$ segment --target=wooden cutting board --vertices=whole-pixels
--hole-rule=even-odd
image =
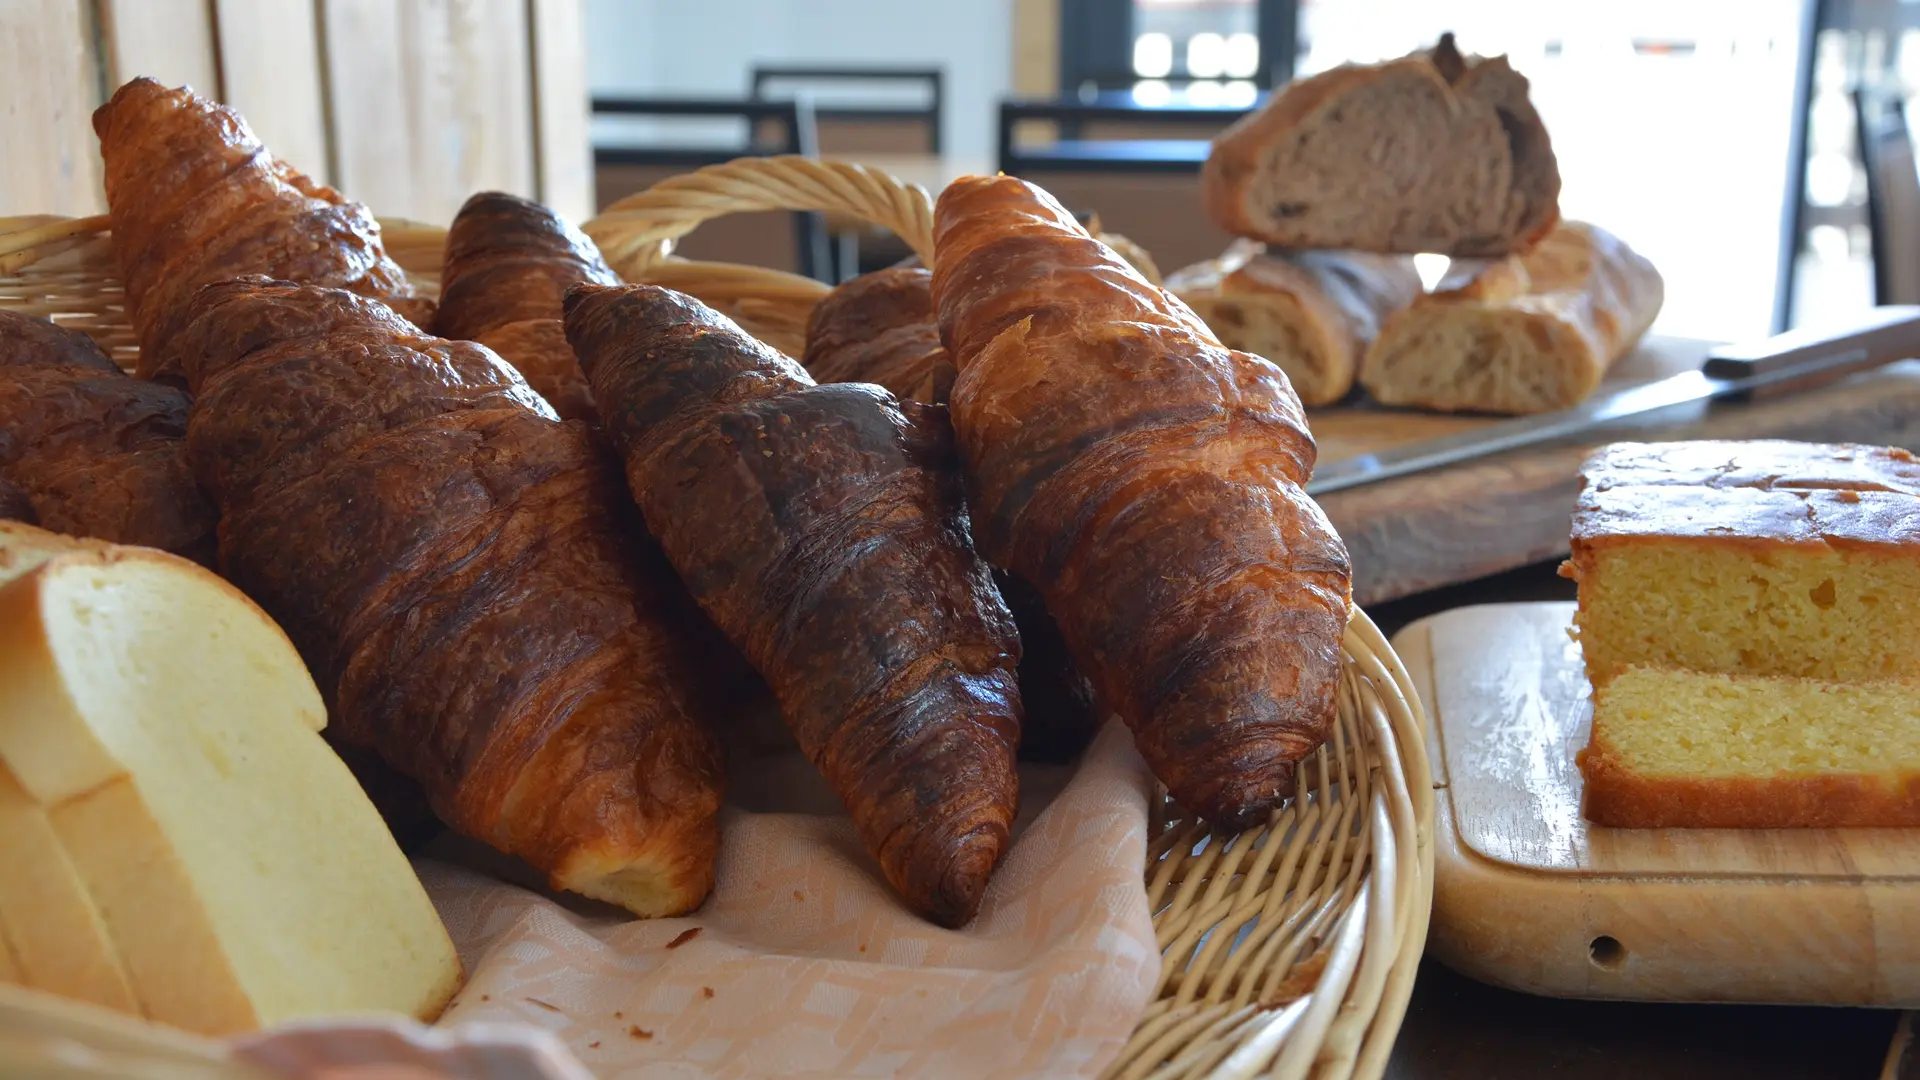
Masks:
[[[1444,963],[1490,984],[1547,996],[1658,1001],[1920,1006],[1920,830],[1620,830],[1591,825],[1580,816],[1581,781],[1573,756],[1588,740],[1589,690],[1578,647],[1567,635],[1573,604],[1491,604],[1459,609],[1410,624],[1393,641],[1428,709],[1429,747],[1437,793],[1435,894],[1428,950]]]
[[[1687,405],[1648,415],[1570,444],[1531,448],[1324,495],[1317,499],[1347,543],[1353,561],[1355,601],[1367,605],[1565,555],[1570,512],[1576,497],[1578,465],[1594,447],[1619,439],[1747,438],[1776,437],[1820,441],[1855,441],[1920,449],[1920,361],[1905,361],[1822,387],[1764,401]],[[1307,414],[1324,464],[1489,425],[1498,419],[1344,405]],[[1651,337],[1617,365],[1599,393],[1614,392],[1700,367],[1712,343],[1690,339]]]

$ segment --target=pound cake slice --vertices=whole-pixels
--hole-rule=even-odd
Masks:
[[[1593,686],[1602,687],[1631,665],[1727,674],[1791,677],[1836,681],[1920,678],[1920,462],[1904,450],[1851,445],[1761,441],[1703,441],[1659,444],[1617,443],[1588,459],[1572,524],[1571,556],[1560,572],[1578,582],[1576,629]]]
[[[1888,680],[1855,683],[1773,676],[1742,676],[1633,666],[1596,691],[1592,737],[1578,761],[1585,780],[1585,817],[1614,828],[1920,827],[1920,681]]]

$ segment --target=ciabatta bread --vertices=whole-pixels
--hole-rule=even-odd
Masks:
[[[1559,170],[1546,130],[1529,100],[1528,83],[1501,57],[1464,59],[1446,34],[1435,49],[1382,64],[1344,66],[1292,83],[1262,108],[1218,136],[1203,170],[1202,199],[1209,216],[1231,233],[1289,248],[1494,257],[1524,250],[1558,221]]]
[[[1330,405],[1346,397],[1353,386],[1360,361],[1387,316],[1414,301],[1423,285],[1410,257],[1343,252],[1271,252],[1256,241],[1237,241],[1221,257],[1175,271],[1165,286],[1191,307],[1228,348],[1255,354],[1277,363],[1288,376],[1304,406]]]
[[[1526,255],[1459,270],[1432,293],[1389,318],[1361,364],[1360,381],[1370,395],[1384,404],[1452,411],[1525,414],[1571,407],[1594,391],[1613,363],[1632,350],[1658,315],[1664,294],[1662,278],[1652,264],[1613,235],[1591,225],[1566,222]]]

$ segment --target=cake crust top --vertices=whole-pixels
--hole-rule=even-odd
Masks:
[[[1755,440],[1612,444],[1597,451],[1581,469],[1582,489],[1571,520],[1574,549],[1614,540],[1652,538],[1842,546],[1920,546],[1920,461],[1902,448]]]

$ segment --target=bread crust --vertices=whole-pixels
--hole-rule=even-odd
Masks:
[[[139,380],[122,372],[88,335],[43,319],[0,311],[0,477],[12,491],[11,503],[0,509],[0,516],[33,522],[57,532],[161,549],[210,565],[214,557],[215,510],[198,489],[184,456],[189,400],[179,388]]]
[[[915,911],[944,926],[971,921],[995,866],[1010,843],[1017,788],[1015,762],[1022,712],[1015,671],[1021,653],[1011,616],[972,545],[949,426],[938,408],[902,402],[870,383],[815,384],[800,367],[692,297],[651,286],[578,286],[567,296],[567,333],[609,419],[607,433],[623,454],[629,487],[663,549],[705,611],[766,679],[795,738],[848,808],[859,836],[893,886]]]
[[[1229,232],[1287,248],[1495,257],[1526,250],[1558,221],[1559,174],[1547,130],[1529,101],[1527,83],[1503,58],[1462,58],[1447,35],[1436,49],[1375,65],[1347,65],[1290,83],[1257,112],[1242,119],[1216,138],[1202,174],[1202,202],[1210,217]],[[1390,144],[1402,157],[1382,160],[1371,150],[1329,148],[1327,132],[1358,133],[1369,148]],[[1320,167],[1310,179],[1291,160],[1293,155],[1312,156]],[[1375,175],[1388,172],[1396,178],[1372,191]],[[1416,124],[1416,128],[1390,133],[1391,124]],[[1311,152],[1304,145],[1309,135],[1318,139]]]
[[[1900,828],[1920,826],[1920,772],[1903,772],[1891,777],[1855,775],[1794,776],[1761,779],[1653,777],[1638,774],[1621,761],[1597,728],[1592,743],[1576,755],[1584,779],[1583,816],[1599,825],[1621,828]]]
[[[36,526],[38,522],[37,515],[25,490],[7,479],[0,477],[0,521],[13,521]]]
[[[1581,490],[1571,519],[1571,557],[1563,575],[1581,581],[1592,567],[1592,553],[1605,546],[1640,542],[1745,545],[1760,550],[1781,545],[1811,545],[1876,550],[1910,559],[1920,542],[1920,459],[1902,448],[1839,443],[1805,443],[1782,440],[1699,440],[1668,443],[1613,443],[1593,453],[1580,469]]]
[[[562,419],[598,420],[591,392],[566,339],[563,322],[565,291],[574,284],[619,285],[620,278],[608,267],[593,241],[557,214],[536,202],[501,192],[480,192],[467,200],[448,230],[435,332],[446,338],[471,340],[488,346],[519,371],[533,389],[549,402]]]
[[[672,584],[647,574],[642,534],[626,512],[619,478],[587,424],[560,422],[509,366],[480,345],[433,338],[377,303],[344,291],[250,278],[212,285],[197,294],[180,339],[195,397],[188,429],[189,462],[222,511],[221,570],[270,612],[299,648],[328,702],[335,737],[373,750],[420,785],[446,824],[545,870],[552,884],[650,915],[681,914],[698,905],[712,885],[722,781],[719,741],[708,725],[690,631],[675,618]]]
[[[141,343],[137,374],[181,385],[180,358],[170,351],[195,292],[203,285],[251,273],[342,289],[389,302],[404,315],[430,326],[431,302],[415,294],[398,265],[383,250],[379,225],[369,211],[273,157],[236,111],[183,89],[169,89],[144,76],[127,82],[92,117],[99,138],[114,250],[126,290],[128,310]]]
[[[803,365],[821,383],[868,382],[882,386],[899,399],[945,405],[956,372],[935,327],[930,272],[920,268],[898,267],[863,274],[838,286],[815,306],[809,317]]]

